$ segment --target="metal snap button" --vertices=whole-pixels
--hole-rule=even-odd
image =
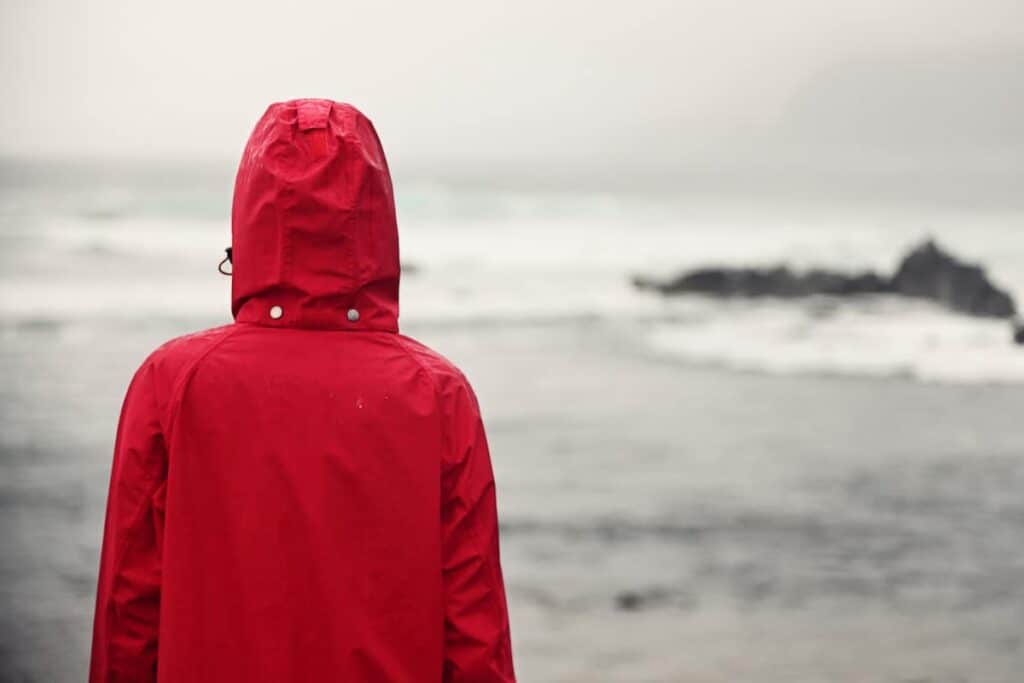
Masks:
[[[275,320],[280,319],[283,315],[283,311],[282,307],[278,305],[275,305],[270,308],[269,313],[270,317]]]
[[[350,322],[354,322],[358,321],[360,316],[358,310],[352,308],[347,311],[347,318]]]

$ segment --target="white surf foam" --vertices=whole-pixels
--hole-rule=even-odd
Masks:
[[[737,369],[777,373],[821,373],[868,376],[908,376],[923,380],[961,383],[1024,382],[1024,348],[1011,344],[1009,324],[1001,320],[985,320],[952,314],[930,303],[911,301],[894,297],[878,297],[855,302],[818,299],[800,303],[779,301],[747,302],[720,302],[701,297],[688,297],[676,303],[678,318],[653,325],[647,335],[648,344],[660,354],[694,363],[714,364]]]

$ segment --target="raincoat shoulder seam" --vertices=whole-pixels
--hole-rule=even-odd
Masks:
[[[419,356],[416,349],[412,348],[408,340],[398,333],[389,335],[395,343],[416,365],[425,376],[433,392],[434,402],[438,410],[438,421],[440,430],[442,450],[440,460],[442,470],[446,461],[445,455],[446,448],[450,443],[450,431],[443,414],[443,405],[439,384],[435,373]]]
[[[422,360],[419,356],[432,356],[449,370],[453,378],[464,383],[468,382],[463,373],[441,354],[424,346],[415,340],[396,332],[392,334],[396,341],[402,348],[431,378],[433,383],[437,385],[436,378],[439,373]],[[413,347],[420,346],[423,351]]]
[[[226,341],[232,337],[241,329],[234,326],[226,326],[220,329],[224,330],[222,336],[212,342],[209,347],[204,350],[187,364],[180,372],[176,378],[168,401],[167,412],[166,442],[169,450],[171,444],[173,432],[180,404],[189,383],[203,360]]]
[[[434,394],[435,401],[439,407],[441,403],[440,398],[440,392],[436,378],[433,371],[427,367],[427,366],[409,346],[403,338],[397,334],[392,335],[394,340],[404,353],[408,357],[414,362],[421,372],[425,374],[432,389]]]

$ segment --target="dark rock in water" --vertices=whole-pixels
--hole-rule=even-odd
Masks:
[[[669,590],[661,588],[652,588],[643,591],[631,590],[626,590],[618,593],[615,597],[615,604],[618,609],[625,611],[635,611],[652,606],[663,605],[670,601],[672,596]]]
[[[633,281],[637,288],[654,290],[666,295],[694,293],[723,297],[773,297],[792,298],[818,295],[847,296],[886,293],[933,300],[955,311],[977,316],[1007,318],[1016,315],[1016,306],[1011,296],[994,285],[980,266],[959,261],[929,240],[909,253],[902,261],[894,276],[888,277],[870,271],[854,274],[818,269],[805,272],[796,272],[785,266],[765,268],[702,268],[686,272],[668,281],[636,276]]]
[[[814,270],[804,273],[797,273],[786,267],[770,268],[705,268],[691,271],[669,281],[661,282],[638,278],[633,281],[637,287],[657,290],[664,294],[697,293],[726,297],[758,297],[767,296],[791,298],[823,294],[832,295],[850,295],[886,292],[891,291],[889,282],[876,274],[868,272],[851,275],[823,270]]]
[[[891,290],[891,285],[887,278],[883,278],[875,273],[868,271],[851,275],[822,270],[812,270],[803,276],[803,281],[807,290],[812,294],[851,295],[884,293]]]
[[[634,611],[640,608],[645,601],[644,596],[634,591],[625,591],[616,595],[615,600],[616,607],[622,610],[629,611]]]
[[[616,594],[614,600],[616,608],[622,611],[637,611],[649,608],[660,608],[671,607],[688,610],[694,609],[698,604],[696,596],[688,591],[663,587],[654,587],[642,590],[625,590]]]
[[[962,262],[943,250],[932,241],[927,241],[904,258],[892,280],[894,290],[902,295],[936,300],[953,310],[977,316],[1005,318],[1015,315],[1016,307],[1012,297],[992,284],[981,266]]]

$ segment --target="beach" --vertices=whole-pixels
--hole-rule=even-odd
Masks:
[[[1024,351],[1010,345],[1005,325],[949,314],[925,303],[881,298],[849,303],[719,302],[694,296],[668,300],[633,290],[629,275],[708,262],[886,265],[922,233],[932,233],[985,264],[1021,301],[1024,246],[1016,214],[894,211],[836,212],[755,214],[664,199],[545,195],[472,195],[429,189],[412,191],[399,209],[408,275],[403,285],[402,330],[434,347],[462,367],[477,391],[489,432],[502,524],[502,553],[519,679],[532,682],[673,681],[1012,683],[1024,668],[1024,498],[1024,429]],[[55,197],[8,172],[3,194],[0,383],[0,678],[14,682],[82,681],[87,668],[96,570],[112,444],[121,398],[136,366],[165,339],[229,321],[228,279],[215,272],[229,233],[219,176],[141,174],[97,180],[72,173]]]

